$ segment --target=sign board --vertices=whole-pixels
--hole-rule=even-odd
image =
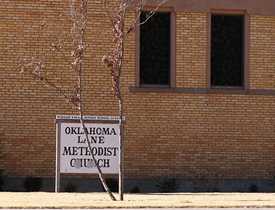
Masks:
[[[55,192],[59,192],[60,188],[60,184],[61,174],[96,174],[98,173],[95,162],[92,157],[92,153],[94,155],[95,159],[103,174],[119,174],[120,144],[120,118],[116,116],[83,116],[88,134],[88,139],[86,139],[82,126],[80,122],[80,117],[76,115],[56,115],[56,160],[55,183]],[[89,147],[88,142],[90,142],[91,148]],[[124,122],[125,118],[122,119]]]
[[[118,173],[119,165],[119,145],[120,141],[119,126],[118,124],[92,123],[84,123],[87,128],[89,139],[86,139],[84,132],[80,123],[61,122],[59,128],[59,146],[60,168],[60,173],[87,173],[91,174],[97,172],[96,166],[92,158],[91,152],[94,155],[97,162],[103,173],[108,174],[114,174]],[[90,141],[92,148],[92,150],[89,149],[87,141]]]

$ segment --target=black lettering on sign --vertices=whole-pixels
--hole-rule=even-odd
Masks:
[[[98,127],[89,127],[91,128],[87,128],[87,133],[90,135],[98,135],[102,136],[109,135],[117,135],[117,134],[114,128]],[[65,129],[65,133],[68,135],[83,135],[84,133],[82,128],[80,127],[66,127]]]

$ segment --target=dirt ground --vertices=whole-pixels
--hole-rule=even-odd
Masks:
[[[103,193],[54,193],[36,192],[26,193],[0,192],[0,207],[3,208],[104,208],[121,207],[134,208],[159,207],[163,208],[186,207],[275,207],[275,193],[187,193],[153,194],[125,194],[125,198],[124,201],[111,201],[107,194]],[[118,197],[117,193],[115,196]]]

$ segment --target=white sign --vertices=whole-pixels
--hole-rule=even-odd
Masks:
[[[119,165],[119,146],[120,142],[119,125],[117,124],[111,124],[85,123],[89,135],[89,140],[86,139],[84,132],[80,123],[73,123],[62,122],[60,125],[59,138],[60,136],[60,173],[97,173],[96,166],[92,158],[91,152],[94,155],[97,162],[103,173],[108,174],[114,174],[118,173]],[[92,150],[89,149],[87,141],[90,141],[92,146]]]

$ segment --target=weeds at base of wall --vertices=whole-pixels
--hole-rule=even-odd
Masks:
[[[132,188],[129,192],[135,194],[136,193],[140,193],[141,192],[138,186],[136,186]]]
[[[77,192],[77,188],[76,185],[72,184],[74,183],[68,182],[65,187],[64,190],[64,192]]]
[[[42,187],[42,178],[38,177],[26,177],[24,181],[24,188],[26,192],[35,192],[40,191],[40,190]]]
[[[221,191],[219,186],[223,185],[224,180],[218,177],[214,179],[212,179],[202,178],[193,180],[192,182],[193,182],[194,191],[197,192],[211,192],[211,193],[215,192],[219,192]]]
[[[248,192],[259,192],[258,186],[256,184],[252,184],[250,185],[248,190],[250,191]]]
[[[5,167],[1,164],[3,164],[3,161],[2,161],[5,156],[4,154],[4,150],[3,137],[4,135],[2,131],[0,131],[0,161],[1,159],[0,163],[1,161],[0,176],[0,191],[3,191],[4,182],[5,170],[3,168]]]
[[[106,180],[105,180],[107,185],[109,188],[111,192],[118,192],[118,181],[116,179],[112,178],[106,178]],[[103,192],[104,190],[104,189],[102,185],[101,185]]]
[[[4,181],[4,169],[0,169],[0,191],[4,190],[3,189]]]
[[[158,192],[163,193],[176,192],[177,188],[176,179],[174,178],[164,177],[157,181],[156,186],[158,190]]]

